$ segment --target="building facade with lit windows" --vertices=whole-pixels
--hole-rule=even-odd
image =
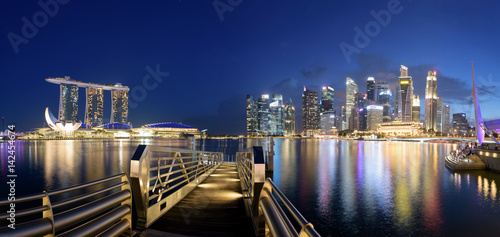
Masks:
[[[470,126],[467,120],[466,115],[465,113],[456,113],[454,114],[453,115],[453,120],[452,124],[453,134],[455,136],[467,136]]]
[[[295,108],[293,104],[287,102],[284,106],[284,115],[285,113],[284,120],[284,136],[294,136],[296,133],[295,113]]]
[[[400,69],[401,74],[399,78],[399,85],[397,109],[398,115],[397,117],[402,121],[412,121],[412,113],[413,91],[413,84],[412,77],[408,75],[408,68],[402,65]]]
[[[378,125],[382,123],[383,121],[383,106],[377,105],[370,105],[368,106],[367,107],[367,130],[370,131],[377,131],[378,129]]]
[[[427,82],[426,80],[425,99],[425,129],[429,130],[431,129],[436,131],[437,123],[437,98],[438,100],[437,93],[437,80],[436,71],[428,71]]]
[[[103,89],[101,88],[91,87],[87,87],[86,90],[86,103],[85,120],[84,120],[86,125],[90,125],[92,127],[96,127],[102,125],[103,113]]]
[[[441,97],[439,97],[437,98],[436,107],[436,124],[435,131],[438,132],[442,132],[443,130],[443,112],[444,106],[443,101]]]
[[[247,131],[247,136],[256,136],[258,132],[258,128],[257,109],[257,102],[251,95],[247,95],[246,98],[246,111]]]
[[[319,111],[320,111],[318,99],[318,94],[316,90],[308,90],[304,85],[304,91],[302,97],[302,114],[303,122],[302,131],[305,136],[310,136],[318,133],[320,128],[320,124]]]
[[[271,99],[271,101],[269,105],[270,113],[270,120],[269,118],[270,124],[269,133],[270,135],[279,136],[283,136],[284,134],[284,117],[283,102],[283,98],[281,94],[272,94]]]
[[[414,97],[412,101],[412,121],[416,122],[420,122],[420,100],[419,95],[414,95]]]
[[[329,111],[333,111],[334,101],[334,88],[333,88],[329,86],[324,86],[322,87],[321,98],[321,112]]]
[[[114,122],[123,123],[123,124],[127,123],[128,113],[128,90],[111,90],[112,104],[111,120],[109,120],[113,123]]]
[[[376,82],[377,92],[377,104],[383,106],[383,122],[388,122],[392,121],[392,114],[393,95],[389,87],[389,83],[384,81],[379,82],[379,81]]]
[[[61,83],[60,86],[60,93],[59,116],[59,121],[78,121],[78,86],[76,85]]]
[[[368,77],[367,80],[367,100],[370,101],[376,102],[377,98],[377,91],[376,82],[374,78],[375,77]]]
[[[346,79],[346,112],[345,117],[346,115],[346,120],[347,126],[346,124],[347,129],[349,129],[353,130],[354,126],[355,125],[350,122],[354,120],[355,119],[351,118],[351,114],[353,110],[355,107],[356,98],[355,96],[359,91],[358,85],[356,84],[352,78],[348,77]]]
[[[258,131],[259,135],[269,135],[270,121],[270,120],[269,95],[267,94],[263,94],[257,101],[257,106],[258,126]]]
[[[422,133],[423,127],[423,123],[416,122],[412,121],[392,121],[394,122],[389,122],[380,124],[378,128],[378,132],[381,133],[385,134],[387,136],[420,136],[424,133]]]
[[[324,134],[333,134],[335,130],[336,131],[337,131],[336,126],[336,115],[335,111],[326,111],[320,113],[320,121],[321,133]]]
[[[450,123],[450,105],[448,105],[444,104],[443,109],[443,133],[448,134],[450,134],[451,133],[450,128],[451,130]]]

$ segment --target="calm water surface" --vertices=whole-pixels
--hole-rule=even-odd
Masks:
[[[348,236],[401,235],[450,236],[497,236],[500,231],[500,194],[496,186],[500,183],[500,174],[484,171],[478,171],[454,174],[445,168],[443,158],[456,145],[442,143],[385,142],[330,140],[276,139],[274,181],[301,212],[323,236],[335,235]],[[128,171],[131,156],[139,144],[157,145],[188,148],[187,140],[156,140],[145,139],[141,140],[34,141],[16,141],[17,196],[70,186]],[[223,152],[231,156],[242,146],[260,144],[257,140],[244,141],[243,145],[237,140],[206,140],[206,150]],[[7,143],[0,143],[2,177],[0,195],[4,198],[7,194],[6,159]],[[202,147],[199,140],[196,148]]]

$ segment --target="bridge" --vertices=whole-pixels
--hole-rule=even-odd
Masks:
[[[142,236],[146,237],[163,236],[319,236],[312,224],[307,221],[273,182],[270,178],[265,177],[266,166],[262,147],[251,147],[237,153],[235,162],[223,162],[223,153],[145,145],[139,145],[131,160],[129,176],[124,173],[72,187],[20,197],[13,200],[4,199],[0,201],[2,227],[0,231],[0,236]],[[15,222],[15,230],[8,226]],[[8,210],[15,206],[15,213]]]

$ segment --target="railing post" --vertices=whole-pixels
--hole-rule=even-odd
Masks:
[[[130,174],[131,184],[137,218],[137,228],[143,229],[147,228],[147,210],[149,206],[149,184],[150,164],[149,153],[148,149],[146,145],[139,145],[131,160],[130,170]]]
[[[51,221],[52,227],[52,234],[44,235],[44,237],[54,237],[55,235],[55,225],[53,211],[52,206],[49,195],[48,195],[46,191],[44,191],[42,192],[46,195],[42,198],[43,206],[48,206],[48,210],[44,211],[43,212],[43,218],[47,218]]]
[[[262,218],[259,218],[260,214],[259,213],[259,201],[261,192],[264,185],[265,179],[265,165],[264,154],[263,150],[261,146],[254,146],[251,153],[253,157],[251,157],[252,165],[252,173],[251,177],[252,177],[251,183],[252,187],[252,206],[251,215],[257,235],[262,234],[260,230],[263,224],[265,225]]]
[[[133,213],[132,207],[133,209],[132,200],[132,196],[131,197],[125,200],[120,204],[123,206],[127,205],[130,209],[130,211],[124,218],[123,216],[122,220],[125,219],[128,221],[129,230],[129,234],[131,234],[130,232],[132,229],[132,211]],[[127,183],[126,185],[122,185],[121,188],[123,190],[127,190],[132,194],[131,185],[130,181],[126,174],[125,174],[121,177],[121,181]]]

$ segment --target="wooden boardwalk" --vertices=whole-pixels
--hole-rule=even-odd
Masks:
[[[167,236],[255,236],[252,223],[250,218],[246,216],[245,207],[243,201],[239,177],[234,163],[223,163],[218,169],[201,184],[170,210],[165,215],[161,217],[147,229],[139,235],[144,237]]]

